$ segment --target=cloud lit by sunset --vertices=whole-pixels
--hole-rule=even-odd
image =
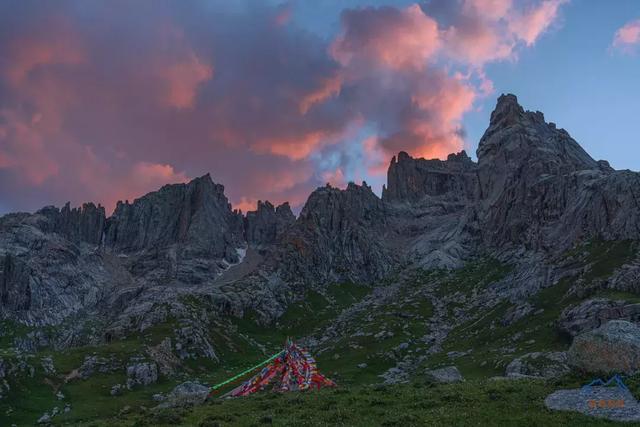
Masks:
[[[0,203],[7,210],[33,210],[47,204],[101,202],[110,213],[118,199],[132,199],[167,183],[182,182],[210,171],[214,180],[223,184],[234,206],[247,210],[258,199],[300,207],[309,191],[328,182],[343,186],[350,180],[382,183],[389,159],[401,149],[417,156],[442,158],[478,142],[468,140],[465,118],[496,96],[493,66],[514,67],[526,52],[537,49],[540,41],[563,29],[567,0],[474,0],[414,2],[390,1],[385,6],[372,6],[365,1],[330,2],[335,14],[310,19],[313,2],[91,1],[36,2],[28,1],[4,1],[0,7]],[[626,48],[638,43],[638,21],[631,21],[616,32],[614,46]],[[314,19],[328,22],[322,29],[315,25]]]

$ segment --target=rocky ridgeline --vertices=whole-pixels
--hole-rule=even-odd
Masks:
[[[404,152],[392,159],[381,199],[366,185],[349,184],[344,190],[326,186],[312,192],[297,219],[287,203],[277,207],[261,201],[256,210],[245,215],[232,209],[222,187],[206,175],[185,184],[168,185],[131,202],[119,202],[112,217],[106,218],[103,207],[87,204],[79,209],[47,207],[33,214],[11,214],[0,217],[0,301],[2,318],[33,325],[57,324],[72,319],[98,318],[111,331],[141,330],[166,319],[191,315],[180,299],[190,295],[211,304],[208,316],[242,315],[248,308],[257,311],[266,322],[280,316],[291,301],[302,298],[309,286],[319,289],[332,282],[374,283],[407,265],[425,268],[458,268],[475,255],[491,253],[515,266],[507,284],[497,284],[491,293],[509,292],[513,299],[554,283],[562,276],[554,264],[555,255],[579,242],[595,237],[610,240],[640,238],[640,173],[613,170],[606,162],[593,160],[564,130],[544,121],[542,113],[525,111],[513,95],[502,95],[491,117],[490,124],[479,144],[477,164],[463,152],[449,155],[446,160],[414,159]],[[616,288],[630,289],[628,282],[639,276],[637,267],[616,274]],[[70,343],[82,342],[75,334],[62,341]],[[92,339],[106,339],[99,331]]]
[[[421,159],[414,159],[405,152],[400,152],[397,157],[392,158],[388,171],[388,188],[383,185],[382,200],[389,202],[417,202],[428,196],[448,196],[453,199],[464,199],[473,200],[478,199],[479,195],[478,177],[477,173],[478,167],[468,156],[464,150],[459,153],[449,155],[446,161],[435,159],[429,160]]]
[[[132,204],[119,202],[112,217],[108,219],[104,234],[104,248],[116,253],[133,253],[154,248],[164,248],[179,244],[193,256],[200,255],[227,260],[229,262],[237,262],[237,254],[235,249],[243,245],[243,230],[241,214],[233,212],[224,192],[224,186],[214,183],[208,174],[186,184],[168,185],[156,192],[150,193],[136,200]]]
[[[257,210],[247,212],[245,220],[245,232],[247,243],[260,247],[271,245],[277,243],[286,230],[294,223],[296,219],[287,202],[275,207],[268,201],[258,201]]]
[[[83,242],[96,245],[100,244],[106,220],[105,209],[100,205],[96,206],[92,203],[86,203],[80,208],[70,208],[70,203],[67,203],[61,210],[51,206],[43,208],[38,212],[46,219],[40,223],[40,229],[44,232],[54,232],[66,237],[69,240],[76,243]]]
[[[200,284],[211,280],[231,264],[238,263],[241,251],[245,246],[242,214],[232,211],[222,185],[214,184],[208,174],[185,184],[167,185],[158,191],[146,195],[130,203],[118,203],[114,213],[106,222],[102,247],[105,252],[126,256],[124,263],[136,277],[146,277],[147,281],[162,283]]]
[[[558,129],[554,123],[546,123],[541,112],[524,111],[514,95],[504,95],[499,98],[497,106],[491,116],[490,125],[481,140],[477,152],[481,199],[479,209],[484,240],[487,244],[500,245],[507,243],[521,244],[534,249],[557,250],[569,247],[577,241],[597,236],[608,240],[625,239],[637,239],[640,235],[640,218],[638,214],[640,190],[640,174],[628,171],[614,171],[606,161],[593,160],[564,129]]]
[[[321,284],[349,281],[370,283],[385,276],[396,263],[386,238],[388,233],[386,207],[365,182],[362,187],[350,182],[345,191],[327,185],[313,192],[301,212],[296,222],[285,235],[278,255],[281,267],[290,281]]]

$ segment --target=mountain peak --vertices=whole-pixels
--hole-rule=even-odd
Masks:
[[[477,153],[479,164],[482,170],[485,166],[494,170],[499,162],[505,169],[520,170],[523,163],[527,163],[526,167],[531,168],[532,164],[536,164],[538,174],[559,174],[588,169],[598,169],[596,162],[584,150],[564,129],[558,129],[554,123],[546,123],[543,112],[537,111],[525,111],[513,94],[503,94],[498,98],[496,107],[491,115],[489,126],[479,143]]]
[[[524,113],[523,107],[519,104],[516,96],[512,94],[503,94],[497,99],[497,104],[494,110],[491,114],[490,122],[490,126],[494,126],[501,123],[508,126],[518,121]]]

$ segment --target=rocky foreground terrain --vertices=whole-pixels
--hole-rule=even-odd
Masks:
[[[101,206],[88,203],[79,208],[46,207],[35,213],[12,213],[0,219],[0,425],[74,424],[112,417],[127,425],[128,414],[144,412],[145,408],[182,406],[187,395],[200,402],[205,384],[213,384],[273,354],[288,335],[304,343],[317,355],[320,369],[346,388],[367,384],[442,383],[502,378],[537,381],[571,377],[575,383],[598,374],[624,373],[632,379],[640,367],[640,334],[635,323],[640,317],[640,173],[614,170],[606,161],[592,159],[565,130],[546,122],[541,112],[524,111],[513,94],[500,97],[477,151],[477,163],[463,151],[442,160],[415,159],[403,151],[391,160],[381,199],[366,185],[349,184],[344,190],[327,185],[312,192],[297,219],[287,203],[276,207],[266,201],[247,214],[232,210],[222,187],[206,175],[185,184],[168,185],[131,202],[120,202],[109,218]]]

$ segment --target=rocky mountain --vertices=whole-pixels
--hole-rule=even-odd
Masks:
[[[428,197],[446,196],[452,200],[477,200],[479,196],[478,173],[478,165],[469,158],[464,150],[459,153],[449,155],[445,162],[437,159],[429,160],[412,158],[405,152],[400,152],[397,159],[393,158],[389,166],[387,179],[389,187],[383,186],[382,199],[387,202],[416,202]]]
[[[593,160],[566,131],[546,122],[542,113],[525,111],[512,94],[501,96],[479,145],[476,163],[464,151],[449,155],[446,160],[413,158],[403,151],[391,160],[381,198],[366,184],[351,183],[343,190],[326,185],[313,191],[296,219],[287,203],[276,207],[266,200],[245,215],[232,209],[222,187],[206,175],[185,184],[168,185],[131,202],[119,202],[113,215],[107,218],[103,207],[88,203],[76,209],[47,207],[32,214],[16,213],[0,217],[0,319],[16,331],[27,327],[26,333],[0,331],[0,340],[20,354],[106,348],[119,341],[133,346],[132,354],[110,354],[82,362],[93,369],[124,370],[132,387],[190,371],[188,361],[221,364],[238,354],[263,353],[288,334],[302,338],[321,355],[339,354],[322,362],[352,379],[372,374],[389,382],[404,381],[415,367],[441,368],[453,360],[492,373],[508,366],[511,375],[550,371],[532,366],[540,360],[565,361],[562,336],[591,331],[610,319],[636,320],[640,258],[636,241],[640,239],[640,173],[614,170],[604,161]],[[118,383],[114,393],[120,393],[125,383]],[[341,364],[358,359],[354,366]]]
[[[96,245],[100,244],[105,225],[106,218],[104,208],[98,204],[97,208],[93,203],[86,203],[80,208],[71,208],[68,202],[61,210],[51,206],[42,209],[38,212],[47,219],[40,224],[41,230],[46,233],[54,232],[63,236],[67,239],[75,243],[84,242]]]
[[[135,289],[214,285],[222,275],[237,288],[266,287],[276,294],[295,285],[300,289],[347,281],[373,284],[404,265],[418,265],[424,268],[456,268],[477,254],[511,247],[515,254],[522,250],[544,258],[592,237],[613,240],[640,238],[640,174],[628,171],[614,171],[606,162],[593,160],[566,131],[544,121],[543,113],[524,111],[513,94],[500,97],[478,149],[478,163],[471,160],[464,151],[449,155],[446,160],[415,159],[403,152],[391,160],[381,199],[367,185],[350,184],[343,190],[327,186],[313,191],[296,220],[288,204],[275,207],[266,200],[245,216],[231,209],[222,185],[215,184],[207,174],[186,184],[168,185],[131,202],[119,202],[112,217],[106,218],[104,208],[88,203],[77,209],[47,207],[33,214],[10,214],[0,220],[0,255],[2,259],[2,316],[45,323],[58,322],[71,314],[104,306],[103,295],[110,295],[110,303],[123,304],[115,295]],[[233,268],[244,260],[247,252],[260,254],[241,268]],[[295,291],[288,299],[299,298]],[[224,275],[231,267],[233,275]]]
[[[391,160],[388,172],[388,186],[383,187],[382,200],[392,213],[391,217],[392,229],[396,230],[399,236],[395,251],[405,253],[403,257],[425,268],[458,268],[477,248],[479,237],[476,206],[479,199],[479,188],[476,164],[463,151],[456,154],[450,154],[445,162],[437,159],[429,160],[412,158],[406,153],[402,152]]]
[[[308,284],[324,284],[348,281],[367,283],[383,278],[398,263],[389,244],[387,210],[384,203],[375,195],[365,182],[360,186],[350,182],[346,189],[342,190],[327,186],[316,190],[309,197],[296,222],[283,239],[283,245],[278,258],[283,262],[282,267],[289,281],[301,281]]]
[[[257,210],[248,212],[245,219],[245,232],[247,243],[258,247],[263,246],[272,245],[278,243],[286,230],[294,223],[296,219],[287,202],[275,207],[268,201],[258,201]]]
[[[238,263],[246,247],[244,239],[243,219],[240,213],[233,212],[222,185],[214,184],[208,174],[186,184],[168,185],[156,192],[145,195],[131,203],[118,203],[114,213],[106,222],[102,247],[106,252],[126,256],[129,269],[137,276],[148,276],[148,280],[165,281],[174,281],[185,284],[196,284],[210,280],[231,264]]]
[[[109,294],[121,281],[118,266],[110,264],[99,252],[95,230],[88,233],[82,226],[87,223],[87,217],[75,210],[46,208],[33,214],[9,214],[0,218],[0,294],[2,318],[35,325],[57,324],[77,313],[95,309],[103,296]],[[83,211],[94,212],[93,207]],[[104,222],[104,217],[96,223]],[[73,216],[64,214],[74,212]]]
[[[491,116],[490,126],[482,137],[478,149],[478,177],[480,182],[482,226],[485,243],[497,245],[507,243],[522,244],[529,248],[539,248],[547,250],[567,248],[577,241],[595,237],[611,240],[639,237],[638,197],[640,189],[640,175],[634,172],[613,170],[606,161],[594,161],[564,129],[558,129],[554,123],[546,123],[541,112],[524,111],[514,95],[504,95],[499,98],[497,106]]]

